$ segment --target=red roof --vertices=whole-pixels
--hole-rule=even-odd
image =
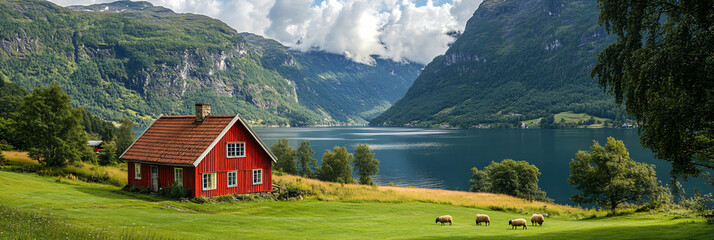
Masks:
[[[195,116],[163,116],[156,120],[126,151],[121,157],[122,159],[135,161],[182,165],[193,165],[198,159],[211,145],[237,116],[227,115],[210,115],[202,122],[198,124],[195,120]]]

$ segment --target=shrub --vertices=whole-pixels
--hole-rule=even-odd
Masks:
[[[107,173],[93,173],[89,175],[84,177],[84,180],[88,182],[103,183],[105,183],[109,181],[110,177]]]
[[[707,207],[713,200],[712,193],[702,195],[697,191],[693,197],[687,198],[682,198],[680,202],[680,206],[688,210],[690,210],[700,214],[704,215],[710,212]]]
[[[234,203],[236,202],[236,198],[231,195],[220,195],[222,196],[217,196],[210,199],[211,200],[217,202]]]
[[[159,190],[159,195],[169,198],[174,199],[186,198],[190,196],[190,189],[187,187],[176,184],[174,184],[166,188],[163,188]]]
[[[209,199],[207,197],[201,196],[200,197],[191,199],[192,202],[201,204],[209,202]]]
[[[303,196],[315,195],[315,194],[312,189],[307,186],[301,184],[297,182],[288,182],[283,184],[284,189],[281,190],[279,194],[278,198],[282,200],[286,200],[290,199],[299,198]]]

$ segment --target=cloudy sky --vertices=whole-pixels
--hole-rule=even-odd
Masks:
[[[463,31],[466,23],[483,0],[147,0],[155,5],[167,7],[177,12],[203,14],[223,21],[240,32],[249,32],[275,39],[292,48],[305,51],[312,50],[320,50],[343,55],[355,61],[370,64],[374,62],[373,55],[396,61],[410,61],[425,64],[429,62],[436,56],[444,53],[454,39],[446,34],[455,31]],[[76,5],[84,5],[115,1],[113,0],[49,0],[61,6]]]

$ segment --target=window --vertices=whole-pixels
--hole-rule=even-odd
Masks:
[[[206,173],[202,174],[202,186],[204,191],[207,190],[211,190],[216,189],[216,173]]]
[[[237,185],[237,173],[236,171],[232,171],[227,173],[227,187],[236,187]]]
[[[134,169],[135,179],[141,179],[141,164],[139,163],[135,163],[134,165]]]
[[[183,184],[183,168],[174,168],[174,183],[180,186],[184,185]]]
[[[257,185],[262,184],[263,181],[262,176],[262,169],[253,169],[253,185]]]
[[[243,142],[239,142],[237,143],[227,143],[227,156],[228,158],[245,157],[245,143]]]

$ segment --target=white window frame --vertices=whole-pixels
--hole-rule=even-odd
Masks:
[[[262,169],[253,169],[252,172],[253,185],[258,185],[263,184],[263,178]],[[256,181],[256,176],[260,176],[259,177],[259,182]],[[257,175],[256,174],[257,172]]]
[[[226,154],[227,158],[239,158],[244,157],[246,156],[245,152],[246,152],[245,146],[245,142],[229,142],[227,143],[226,144]],[[233,149],[233,151],[234,155],[231,155],[231,149]],[[243,151],[238,151],[241,150]]]
[[[203,173],[202,176],[202,188],[204,191],[208,190],[212,190],[216,189],[216,177],[217,173]],[[207,179],[208,181],[208,182],[206,181]]]
[[[183,168],[174,168],[174,183],[180,186],[183,186]],[[180,179],[178,176],[180,175]],[[180,174],[178,174],[179,172]]]
[[[237,187],[237,171],[228,171],[226,177],[227,175],[227,187],[230,188]],[[231,175],[233,175],[233,182],[231,185]]]
[[[134,163],[134,170],[135,178],[133,179],[141,180],[141,164],[139,163]]]

